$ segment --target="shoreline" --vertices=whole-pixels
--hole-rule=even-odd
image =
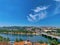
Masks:
[[[10,32],[6,33],[8,32],[4,32],[0,34],[15,34],[26,35],[39,35],[41,34],[35,33],[18,33]]]

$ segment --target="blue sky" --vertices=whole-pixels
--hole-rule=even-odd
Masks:
[[[0,0],[0,26],[60,26],[60,0]]]

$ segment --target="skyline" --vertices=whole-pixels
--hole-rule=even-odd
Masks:
[[[0,0],[0,26],[53,26],[60,27],[60,0],[25,0],[27,1],[23,0]]]

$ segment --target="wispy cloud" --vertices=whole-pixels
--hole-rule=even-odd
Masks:
[[[34,15],[30,14],[28,15],[30,16],[27,16],[28,21],[35,21],[36,19],[37,14]]]
[[[39,15],[39,20],[43,19],[47,17],[47,12],[45,11],[46,12],[41,12]]]
[[[33,20],[37,20],[36,19],[37,14],[34,15],[30,14],[29,13],[29,17]]]
[[[27,20],[31,22],[34,21],[32,19],[27,16]]]
[[[59,2],[60,2],[60,0],[53,0]]]
[[[58,5],[55,10],[54,15],[59,14],[60,12],[60,5]]]
[[[28,21],[33,22],[41,20],[47,17],[47,12],[45,11],[46,12],[43,11],[39,13],[32,15],[34,14],[29,14],[27,17]]]
[[[37,8],[32,10],[35,12],[39,12],[43,10],[46,10],[49,6],[46,7],[46,6],[42,7],[35,7]]]
[[[54,16],[55,15],[60,13],[60,0],[53,0],[56,1],[56,7],[54,12]]]
[[[51,7],[50,5],[46,6],[37,7],[34,9],[31,10],[34,11],[33,14],[31,12],[27,17],[28,21],[33,21],[31,22],[38,21],[45,19],[45,18],[54,16],[57,14],[60,14],[60,0],[53,0],[56,1],[56,5],[55,9],[52,13],[51,16],[46,14],[49,14],[49,12],[47,12],[48,8]]]
[[[46,9],[48,9],[48,6],[45,6],[41,7],[36,7],[36,9],[31,10],[34,11],[34,14],[29,14],[27,17],[28,21],[31,21],[32,22],[41,20],[47,17],[47,14]]]

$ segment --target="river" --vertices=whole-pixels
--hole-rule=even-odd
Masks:
[[[39,35],[27,35],[15,34],[0,34],[0,36],[7,38],[7,36],[10,40],[11,41],[15,41],[16,39],[16,38],[25,40],[29,40],[33,42],[36,42],[41,40],[44,41],[48,41],[48,39],[43,37]]]
[[[27,35],[15,34],[0,34],[0,36],[7,38],[9,38],[11,42],[13,42],[17,39],[16,38],[18,39],[29,40],[32,42],[34,42],[43,41],[48,42],[48,39],[40,35]]]

